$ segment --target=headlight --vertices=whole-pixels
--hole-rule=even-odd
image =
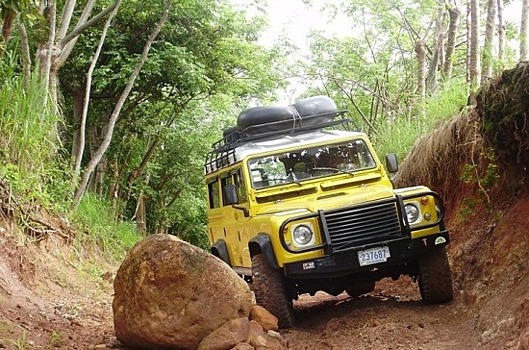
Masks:
[[[300,224],[294,227],[293,228],[292,233],[292,237],[296,245],[301,246],[305,246],[310,244],[314,242],[314,234],[313,230],[312,225],[308,224]]]
[[[409,203],[405,205],[405,209],[408,221],[411,225],[415,223],[419,220],[420,216],[420,211],[417,205],[415,204]]]

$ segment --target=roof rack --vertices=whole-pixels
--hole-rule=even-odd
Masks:
[[[318,114],[306,117],[302,119],[276,121],[268,123],[251,126],[243,130],[236,130],[226,135],[223,139],[219,140],[212,144],[212,150],[206,155],[205,170],[205,174],[224,167],[235,162],[235,149],[240,146],[249,142],[282,136],[298,134],[340,125],[352,125],[355,130],[359,130],[357,124],[351,119],[343,117],[347,111],[343,110],[338,112]],[[327,116],[334,118],[338,116],[342,118],[318,123],[310,124],[310,119]],[[269,128],[278,130],[267,131],[256,133],[259,128],[264,129]]]
[[[276,121],[268,123],[251,126],[243,130],[236,130],[227,135],[222,139],[212,144],[212,149],[211,153],[221,153],[249,142],[277,136],[297,134],[344,124],[352,124],[354,128],[358,130],[356,123],[350,119],[344,118],[338,120],[334,120],[313,124],[309,123],[311,119],[320,118],[326,116],[333,117],[338,116],[342,116],[348,111],[344,110],[338,112],[319,114],[306,117],[302,119]],[[271,131],[257,132],[258,129],[277,129]]]

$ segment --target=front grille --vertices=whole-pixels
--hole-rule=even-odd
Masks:
[[[351,207],[333,211],[321,213],[323,224],[326,228],[332,252],[341,252],[349,250],[362,245],[398,238],[402,236],[397,201],[391,200],[368,205]]]

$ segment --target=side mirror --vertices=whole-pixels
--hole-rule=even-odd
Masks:
[[[396,155],[393,153],[391,153],[386,155],[386,170],[390,173],[396,173],[398,170],[398,161]]]
[[[227,205],[231,205],[238,204],[238,200],[237,189],[235,185],[228,184],[230,185],[224,185],[224,198],[226,202],[223,204]]]

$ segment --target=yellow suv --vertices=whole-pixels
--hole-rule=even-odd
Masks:
[[[445,249],[449,239],[443,220],[444,211],[442,200],[436,193],[423,186],[395,189],[388,175],[397,171],[397,159],[391,154],[386,156],[386,168],[381,163],[364,133],[347,130],[350,123],[337,108],[333,100],[322,95],[302,100],[291,106],[266,106],[250,108],[238,115],[237,126],[226,130],[222,139],[214,144],[205,164],[205,179],[208,195],[208,234],[212,254],[220,258],[251,283],[257,302],[276,315],[282,328],[292,327],[294,319],[292,302],[303,293],[313,294],[320,290],[336,296],[344,291],[353,297],[372,291],[377,281],[385,277],[396,279],[403,274],[412,276],[418,283],[424,303],[442,303],[453,299],[451,275]]]

